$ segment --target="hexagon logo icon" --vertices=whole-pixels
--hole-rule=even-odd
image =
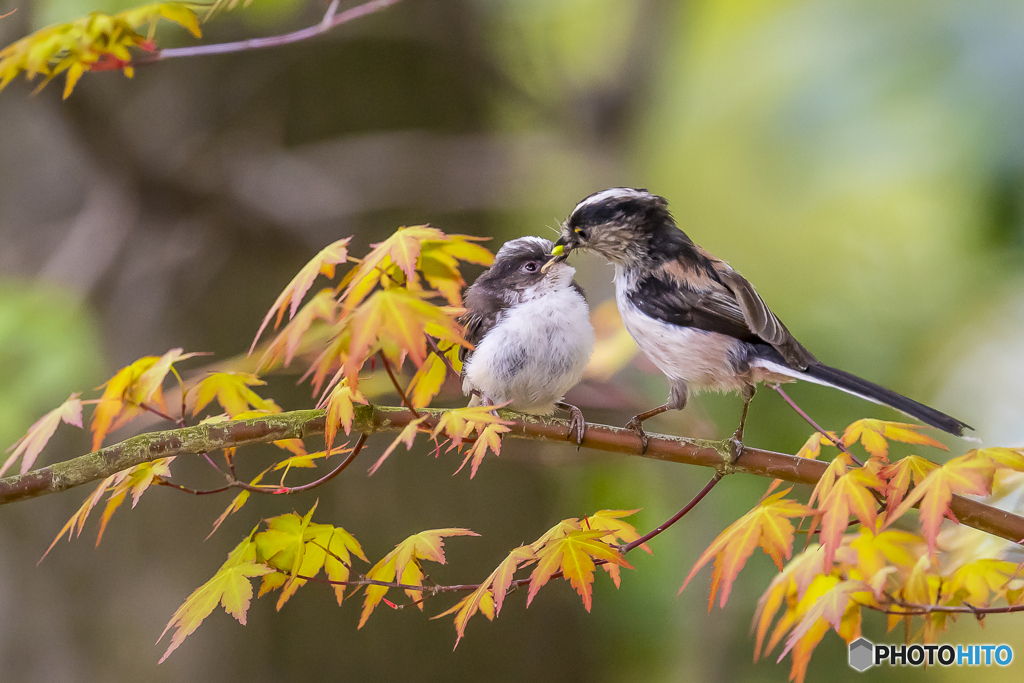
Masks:
[[[849,666],[859,672],[862,672],[873,666],[874,644],[862,637],[849,644]]]

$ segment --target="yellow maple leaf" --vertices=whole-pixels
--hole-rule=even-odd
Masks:
[[[558,538],[553,538],[536,551],[537,565],[531,575],[527,603],[528,607],[539,590],[545,585],[555,573],[560,571],[581,597],[585,608],[589,613],[592,603],[592,585],[594,580],[595,560],[632,568],[619,551],[601,539],[608,534],[603,530],[587,531],[580,529],[575,529]]]
[[[948,450],[947,446],[918,431],[929,427],[918,425],[885,421],[873,419],[861,419],[848,426],[843,435],[842,442],[847,448],[859,440],[867,452],[873,457],[886,458],[888,453],[888,441],[893,440],[911,444],[932,446],[944,450]]]
[[[158,643],[172,627],[176,627],[167,649],[158,663],[163,662],[202,622],[219,604],[243,626],[246,622],[246,614],[252,598],[251,578],[274,572],[271,567],[255,562],[256,550],[251,534],[230,552],[227,560],[211,579],[194,591],[174,614],[158,639]]]
[[[1011,579],[1017,575],[1017,565],[1011,562],[992,558],[982,558],[960,566],[941,582],[941,603],[946,604],[968,604],[974,607],[986,607],[990,605],[993,598],[1001,593]]]
[[[46,27],[0,50],[0,91],[23,71],[29,81],[40,75],[45,77],[40,88],[61,73],[67,73],[63,96],[66,100],[83,73],[88,70],[122,69],[129,78],[133,74],[131,48],[141,48],[151,52],[156,48],[152,41],[154,27],[159,19],[166,19],[187,28],[196,38],[201,36],[196,15],[187,3],[167,2],[146,5],[115,14],[96,12],[70,22]],[[137,30],[145,24],[150,24],[149,36],[143,36]]]
[[[289,319],[294,319],[304,296],[319,274],[330,278],[334,278],[336,265],[347,261],[348,257],[347,245],[352,238],[348,237],[334,242],[323,249],[301,269],[277,298],[263,320],[249,351],[251,354],[264,330],[276,313],[275,329],[279,326],[286,310],[289,310]],[[322,300],[318,305],[323,306]],[[295,341],[292,351],[297,344]]]
[[[197,414],[216,398],[227,414],[232,417],[246,413],[251,407],[271,413],[280,413],[280,408],[269,399],[263,399],[248,387],[265,385],[266,383],[253,374],[238,372],[217,372],[209,374],[188,391],[194,395],[193,404],[193,416]]]
[[[448,369],[443,359],[435,353],[431,353],[410,381],[408,388],[409,400],[415,408],[427,407],[439,392],[448,375]],[[437,345],[457,373],[461,371],[462,363],[459,359],[459,352],[460,346],[449,342],[441,342]]]
[[[311,518],[318,505],[318,500],[304,517],[294,513],[283,514],[266,520],[267,529],[255,535],[256,555],[261,561],[293,578],[298,574],[306,549],[304,535],[310,523]]]
[[[61,421],[73,426],[82,427],[82,404],[79,393],[72,393],[66,401],[56,408],[50,411],[32,425],[24,436],[7,449],[11,454],[0,468],[1,477],[20,456],[22,459],[20,473],[24,474],[30,470],[39,454],[53,435]]]
[[[734,580],[755,548],[759,546],[772,558],[778,568],[782,569],[783,558],[790,558],[795,530],[789,518],[808,515],[813,511],[806,506],[784,497],[790,492],[791,488],[776,493],[763,500],[753,509],[722,532],[702,554],[680,588],[681,593],[699,570],[712,559],[715,559],[709,601],[709,612],[720,587],[722,592],[720,604],[724,608]]]

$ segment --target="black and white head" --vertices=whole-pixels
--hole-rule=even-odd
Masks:
[[[555,245],[555,255],[563,260],[573,250],[580,249],[594,252],[618,264],[629,266],[647,265],[652,255],[675,251],[680,243],[690,241],[676,225],[665,199],[644,189],[612,188],[591,195],[577,204],[562,227],[561,235]]]
[[[497,253],[494,264],[475,281],[471,289],[480,288],[512,305],[528,301],[571,286],[575,269],[564,263],[557,263],[545,268],[552,256],[553,242],[539,237],[527,236],[506,242]]]

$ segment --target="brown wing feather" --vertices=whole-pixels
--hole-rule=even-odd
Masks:
[[[732,294],[747,324],[752,332],[776,349],[793,368],[804,369],[817,362],[816,358],[797,341],[775,314],[771,311],[752,285],[738,273],[722,261],[715,260],[714,267],[721,281]]]

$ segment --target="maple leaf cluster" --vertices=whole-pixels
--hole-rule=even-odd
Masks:
[[[447,377],[449,364],[458,364],[458,349],[468,347],[457,319],[465,283],[459,271],[459,261],[488,265],[494,258],[474,237],[447,234],[428,226],[403,227],[360,260],[348,255],[349,237],[325,247],[295,276],[271,307],[259,329],[250,353],[273,320],[278,335],[261,350],[260,373],[291,364],[299,353],[312,359],[307,372],[326,412],[325,451],[309,454],[300,438],[273,442],[292,456],[271,465],[247,482],[233,484],[242,490],[213,525],[215,531],[227,517],[241,509],[253,492],[286,493],[285,476],[293,469],[316,467],[316,461],[354,450],[334,445],[340,430],[350,435],[356,403],[368,403],[359,389],[359,373],[369,360],[379,358],[393,379],[408,358],[417,368],[408,391],[420,405],[429,404]],[[29,471],[61,421],[82,428],[83,405],[94,405],[90,427],[94,451],[101,448],[107,435],[144,415],[154,415],[183,427],[216,404],[222,411],[202,418],[204,424],[279,414],[282,408],[256,390],[266,384],[259,374],[235,371],[214,371],[185,382],[175,366],[202,354],[175,348],[160,356],[145,356],[124,367],[100,387],[101,397],[83,401],[78,393],[41,418],[8,450],[12,453],[0,467],[0,476],[21,459],[21,473]],[[463,465],[471,461],[474,475],[486,452],[500,453],[500,438],[508,425],[489,408],[464,408],[447,413],[432,429],[422,425],[422,418],[411,424],[379,458],[373,472],[401,442],[411,446],[418,430],[427,431],[435,441],[447,438],[456,450],[469,446]],[[129,490],[134,504],[151,484],[177,485],[169,482],[171,457],[128,469],[103,480],[56,537],[80,535],[92,510],[108,495],[97,542]],[[302,303],[317,277],[335,278],[337,267],[354,264],[334,288],[326,288]],[[163,391],[168,377],[176,380],[181,406],[169,409]],[[223,454],[232,479],[234,475],[233,448]],[[282,471],[277,483],[263,482],[272,471]]]
[[[23,71],[29,81],[43,75],[41,88],[58,75],[66,72],[64,99],[68,97],[85,71],[121,69],[130,78],[133,74],[131,48],[139,48],[149,52],[155,50],[153,36],[158,20],[164,19],[183,26],[198,38],[201,34],[197,16],[189,4],[178,2],[152,4],[130,9],[113,15],[97,12],[70,22],[44,28],[0,50],[0,91]],[[149,25],[148,35],[140,34],[137,29]]]
[[[1024,471],[1024,450],[993,448],[974,450],[939,465],[915,454],[890,463],[888,458],[889,440],[944,449],[943,445],[922,433],[923,427],[877,420],[858,420],[840,436],[815,433],[798,453],[803,457],[819,458],[822,445],[834,441],[844,449],[833,459],[804,505],[788,497],[792,489],[772,493],[779,482],[774,482],[760,504],[729,527],[704,551],[683,584],[683,589],[703,566],[714,559],[709,610],[718,594],[723,608],[736,577],[757,546],[763,548],[780,571],[759,601],[755,621],[755,660],[786,640],[779,661],[788,653],[792,658],[791,679],[802,683],[814,648],[831,629],[848,643],[861,637],[861,610],[874,609],[888,614],[889,630],[904,623],[907,639],[933,643],[959,612],[979,616],[999,600],[1010,606],[1024,606],[1024,582],[1015,563],[992,558],[971,558],[956,563],[941,550],[938,540],[942,520],[957,521],[950,507],[954,495],[989,495],[997,472]],[[916,533],[892,527],[915,507],[919,508]],[[792,519],[808,520],[801,533],[808,540],[805,549],[792,558],[797,530]],[[858,466],[849,448],[859,442],[870,458]],[[852,523],[860,524],[858,531],[847,533]],[[924,621],[916,630],[912,627],[914,618]]]
[[[506,595],[520,585],[529,585],[528,606],[539,590],[557,575],[564,577],[579,594],[589,612],[596,567],[602,566],[618,587],[621,567],[631,568],[622,555],[622,545],[640,540],[634,527],[621,519],[638,511],[603,510],[583,519],[564,519],[532,544],[516,547],[483,583],[475,585],[441,586],[428,581],[423,562],[445,563],[444,538],[478,535],[467,528],[430,529],[407,537],[363,574],[353,572],[354,557],[368,563],[360,543],[344,528],[311,522],[316,503],[305,516],[293,512],[268,519],[249,533],[229,554],[228,558],[212,578],[194,591],[172,617],[160,638],[174,629],[162,662],[220,605],[244,626],[253,594],[252,579],[262,577],[257,597],[279,590],[276,607],[279,611],[299,588],[312,581],[332,585],[338,605],[342,605],[348,590],[365,592],[358,627],[362,627],[382,602],[396,609],[398,605],[385,598],[391,590],[402,591],[421,612],[425,596],[462,590],[470,594],[434,618],[453,615],[459,642],[471,617],[480,612],[492,621],[500,611]],[[515,579],[517,571],[533,566],[529,578]]]

